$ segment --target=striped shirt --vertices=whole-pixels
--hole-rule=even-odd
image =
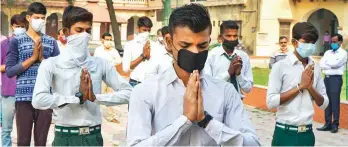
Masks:
[[[32,99],[33,90],[35,85],[38,68],[40,64],[38,61],[25,70],[22,66],[22,62],[26,61],[28,59],[32,56],[34,47],[34,41],[25,33],[21,35],[17,36],[10,40],[9,49],[6,58],[6,73],[9,77],[13,77],[17,75],[16,86],[17,86],[15,95],[16,101],[31,101]],[[42,33],[41,40],[43,48],[43,55],[45,59],[51,57],[56,56],[60,53],[55,39]]]

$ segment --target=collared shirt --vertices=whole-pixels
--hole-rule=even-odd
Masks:
[[[9,45],[9,49],[6,58],[6,72],[7,76],[11,78],[17,75],[16,80],[16,93],[15,95],[16,101],[31,101],[34,87],[36,82],[37,72],[38,68],[40,64],[39,62],[32,64],[28,69],[24,70],[22,63],[31,57],[33,53],[34,45],[34,41],[26,34],[28,33],[23,33],[12,38]],[[55,39],[45,34],[41,34],[41,40],[43,52],[43,55],[45,59],[59,55],[60,53]]]
[[[301,81],[302,73],[305,69],[303,65],[298,59],[294,53],[290,53],[285,59],[278,62],[274,65],[270,74],[269,79],[266,104],[269,109],[277,108],[276,117],[276,121],[280,123],[297,126],[302,125],[307,125],[312,124],[313,120],[314,111],[313,104],[313,99],[308,90],[304,90],[291,100],[281,105],[280,104],[280,94],[285,92],[297,86]],[[314,66],[314,79],[313,86],[318,93],[324,97],[324,101],[320,108],[325,109],[328,105],[329,101],[327,96],[325,87],[321,73],[320,67],[316,63]],[[306,68],[315,63],[309,58],[309,62]]]
[[[320,66],[323,71],[324,74],[327,75],[344,75],[345,65],[347,61],[347,52],[341,48],[340,47],[337,51],[329,50],[326,51],[324,55],[321,59],[320,62]]]
[[[131,62],[140,57],[143,52],[143,49],[144,45],[140,43],[135,40],[131,40],[124,45],[124,53],[122,63],[122,67],[124,72],[128,72],[131,71],[130,78],[137,81],[142,82],[143,82],[145,78],[145,74],[148,64],[152,64],[147,60],[143,61],[136,66],[133,70],[131,69],[130,68]],[[150,49],[151,47],[150,54],[150,59],[155,57],[156,56],[162,52],[158,51],[159,48],[157,47],[158,45],[157,43],[150,41]]]
[[[203,68],[204,73],[209,75],[213,77],[224,81],[229,82],[231,81],[230,75],[228,72],[229,67],[231,62],[230,60],[226,58],[225,54],[227,54],[224,50],[222,46],[218,46],[218,47],[209,52],[207,60],[204,69]],[[238,50],[234,50],[234,52],[231,56],[235,55],[236,54],[242,58],[243,64],[240,75],[235,77],[238,83],[238,86],[240,94],[242,98],[246,97],[242,94],[241,90],[242,90],[247,93],[251,91],[253,84],[253,80],[252,69],[249,57],[248,56],[244,51]]]
[[[259,141],[248,117],[246,110],[244,110],[242,102],[239,95],[231,84],[218,80],[206,75],[201,75],[200,81],[202,89],[203,102],[204,108],[213,118],[204,130],[196,124],[191,122],[187,117],[183,115],[183,98],[186,89],[182,81],[177,76],[173,67],[158,75],[151,78],[136,86],[133,90],[130,102],[130,108],[128,117],[127,140],[128,145],[133,146],[135,145],[140,146],[216,146],[220,145],[235,146],[260,146]]]
[[[57,41],[58,47],[60,51],[64,50],[66,48],[66,44],[61,43],[58,39]]]
[[[16,86],[16,77],[8,78],[9,77],[5,74],[7,73],[2,73],[1,76],[1,80],[3,84],[1,86],[1,95],[4,96],[15,96]],[[1,41],[1,65],[5,65],[6,60],[6,55],[7,53],[9,48],[9,44],[12,37],[10,37]]]
[[[108,50],[107,51],[103,45],[98,47],[97,47],[94,54],[95,57],[99,57],[108,61],[113,65],[116,65],[121,63],[122,62],[122,58],[120,56],[118,51],[114,48],[112,48]]]
[[[79,98],[74,96],[79,90],[80,82],[81,68],[77,67],[73,68],[61,68],[57,63],[59,56],[57,56],[43,61],[39,68],[34,91],[33,96],[32,104],[34,108],[43,110],[48,109],[53,109],[54,113],[53,119],[56,125],[69,127],[86,126],[93,126],[101,124],[102,122],[99,105],[101,104],[109,106],[128,103],[132,88],[125,79],[117,73],[116,68],[105,60],[95,57],[91,57],[96,68],[91,68],[90,73],[93,86],[93,91],[96,96],[95,102],[87,101],[83,104],[79,104]],[[116,92],[105,94],[101,94],[101,89],[102,81],[103,81]],[[58,107],[64,104],[69,104],[60,108]],[[50,87],[52,87],[52,92],[50,91]]]
[[[275,52],[273,56],[271,56],[269,66],[270,70],[271,69],[273,65],[277,62],[286,58],[286,56],[291,52],[287,51],[288,52],[284,53],[280,50],[279,50]]]
[[[145,77],[145,79],[148,79],[161,73],[162,73],[169,68],[172,67],[173,59],[172,55],[167,52],[166,53],[162,55],[155,58],[150,58],[150,62],[151,62],[146,70]]]

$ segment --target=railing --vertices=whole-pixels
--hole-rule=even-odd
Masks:
[[[147,0],[113,0],[113,2],[117,4],[117,3],[120,4],[147,4]]]

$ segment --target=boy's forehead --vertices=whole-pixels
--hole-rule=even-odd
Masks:
[[[36,14],[34,13],[30,16],[33,17],[45,17],[45,15],[43,14]]]
[[[206,29],[200,32],[194,32],[188,27],[177,27],[174,29],[173,36],[179,39],[178,41],[187,41],[187,42],[195,40],[199,40],[203,42],[205,41],[209,41],[210,39],[210,33],[209,28]]]

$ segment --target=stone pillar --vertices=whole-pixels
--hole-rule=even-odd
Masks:
[[[101,23],[97,22],[93,22],[92,28],[92,32],[91,36],[92,34],[92,39],[93,41],[97,41],[100,40],[100,29]]]

